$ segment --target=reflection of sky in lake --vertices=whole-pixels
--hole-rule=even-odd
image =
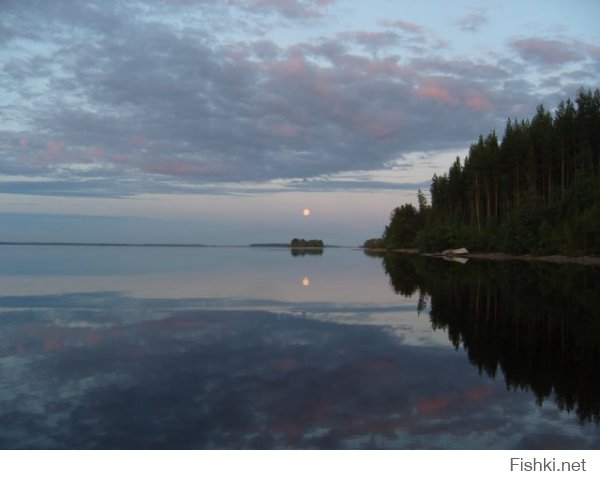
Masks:
[[[393,293],[378,261],[366,257],[359,252],[347,249],[328,249],[323,256],[305,256],[293,257],[287,248],[176,248],[90,247],[64,247],[50,246],[28,247],[8,246],[0,249],[0,291],[5,299],[0,298],[0,307],[29,307],[39,302],[44,306],[48,295],[70,296],[68,308],[82,309],[96,304],[98,308],[115,311],[117,304],[126,314],[121,320],[156,318],[174,309],[206,308],[260,310],[311,314],[324,320],[346,323],[385,324],[410,341],[447,345],[446,334],[432,331],[425,316],[419,317],[416,311],[416,299],[400,297]],[[103,293],[98,297],[80,294]],[[117,294],[106,298],[105,292]],[[302,285],[307,278],[310,285]]]
[[[500,375],[495,380],[481,374],[448,344],[445,331],[432,332],[426,312],[416,315],[417,299],[397,296],[392,291],[378,261],[351,250],[326,250],[322,257],[292,257],[286,250],[228,249],[129,249],[125,252],[108,249],[83,249],[71,255],[69,249],[58,249],[55,255],[45,247],[14,248],[0,270],[0,448],[554,448],[599,448],[600,436],[596,425],[579,426],[575,417],[560,411],[549,401],[539,409],[529,392],[508,392]],[[77,263],[89,256],[99,263]],[[303,277],[310,277],[310,287],[302,286]],[[36,248],[46,249],[46,256],[37,256]],[[244,289],[248,281],[257,289]],[[159,286],[166,281],[164,296]]]

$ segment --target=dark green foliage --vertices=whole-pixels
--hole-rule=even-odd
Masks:
[[[382,238],[372,238],[367,240],[363,243],[363,248],[368,249],[381,249],[386,247]]]
[[[291,241],[290,246],[292,248],[324,248],[324,241],[315,239],[309,240],[295,238]]]
[[[413,247],[417,232],[423,227],[419,213],[415,207],[411,204],[406,204],[399,207],[395,208],[390,215],[390,223],[385,229],[383,237],[384,243],[388,248],[399,247]]]
[[[420,189],[417,196],[418,204],[418,210],[411,204],[405,204],[396,208],[391,212],[389,225],[385,227],[384,233],[381,238],[375,238],[367,240],[362,247],[367,248],[411,248],[415,247],[418,234],[425,227],[431,208],[428,204],[427,197]]]
[[[502,250],[510,253],[553,254],[600,254],[600,90],[593,92],[580,89],[575,102],[561,102],[553,114],[540,105],[531,120],[508,120],[501,143],[493,131],[470,146],[468,155],[462,162],[458,157],[447,173],[433,177],[430,189],[432,205],[428,206],[421,191],[418,196],[419,209],[407,204],[394,210],[381,240],[387,248],[416,247],[429,252],[463,246],[471,250]]]

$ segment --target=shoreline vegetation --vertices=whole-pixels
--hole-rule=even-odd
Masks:
[[[373,251],[436,252],[462,247],[473,253],[460,256],[496,260],[541,260],[556,263],[600,264],[600,89],[593,91],[580,89],[575,100],[561,101],[552,114],[539,104],[533,118],[525,120],[508,119],[502,139],[498,139],[494,130],[471,145],[467,156],[462,160],[458,157],[446,173],[432,177],[429,199],[420,189],[417,195],[417,206],[407,203],[394,209],[381,237],[366,240],[362,248]]]
[[[411,248],[401,248],[391,249],[362,247],[365,252],[377,254],[392,254],[396,253],[444,258],[458,258],[502,261],[526,261],[531,262],[538,261],[559,264],[573,264],[593,266],[600,266],[600,256],[577,256],[575,257],[563,255],[550,255],[538,256],[526,254],[518,255],[499,252],[475,252],[463,254],[445,255],[438,253],[424,253],[417,249]]]
[[[321,250],[326,247],[336,247],[331,245],[325,245],[323,240],[313,239],[309,240],[294,238],[288,243],[254,243],[249,245],[250,247],[275,248],[301,249],[304,250]]]
[[[289,247],[293,249],[324,249],[324,244],[323,240],[318,239],[314,239],[306,240],[304,238],[298,239],[300,238],[295,238],[290,242]]]

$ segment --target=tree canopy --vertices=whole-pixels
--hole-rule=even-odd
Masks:
[[[409,203],[393,210],[378,245],[387,248],[417,247],[429,251],[464,246],[472,250],[500,250],[512,253],[600,254],[600,91],[579,89],[575,101],[561,101],[553,113],[540,104],[531,120],[508,119],[501,141],[493,131],[471,144],[468,155],[462,160],[458,157],[446,173],[433,176],[430,189],[431,205],[427,204],[426,196],[419,190],[418,209]]]
[[[291,241],[290,246],[292,248],[324,248],[324,244],[323,240],[315,239],[308,240],[295,238]]]

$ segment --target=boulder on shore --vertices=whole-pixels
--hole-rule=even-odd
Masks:
[[[464,248],[452,249],[444,250],[441,255],[447,256],[464,255],[469,253],[467,249],[463,247]]]

